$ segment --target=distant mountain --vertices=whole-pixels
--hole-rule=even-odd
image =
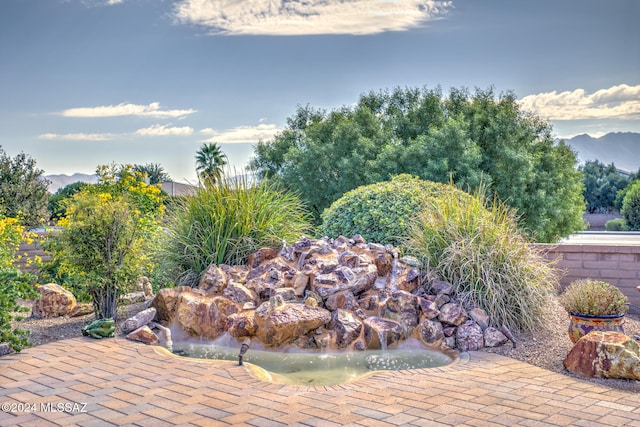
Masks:
[[[48,189],[51,194],[53,194],[59,189],[76,182],[84,182],[93,184],[98,182],[98,175],[90,175],[78,173],[74,173],[74,174],[70,176],[65,174],[53,175],[45,175],[45,178],[51,182]]]
[[[617,168],[630,172],[637,172],[640,168],[640,133],[624,132],[617,132],[613,133],[609,133],[599,138],[594,138],[586,134],[579,135],[564,141],[578,153],[578,158],[581,163],[590,160],[597,160],[607,165],[613,163]]]

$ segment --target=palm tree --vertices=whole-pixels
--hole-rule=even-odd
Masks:
[[[205,184],[209,183],[214,184],[219,180],[222,175],[224,166],[228,164],[228,158],[221,150],[218,144],[214,143],[203,144],[197,152],[196,155],[196,169],[199,176]]]
[[[163,167],[156,163],[149,163],[144,165],[134,165],[133,170],[141,173],[146,175],[149,180],[149,184],[159,184],[163,182],[171,181],[171,178],[169,174],[165,172]]]

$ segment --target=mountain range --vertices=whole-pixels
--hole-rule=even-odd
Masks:
[[[626,132],[613,132],[598,138],[594,138],[587,134],[578,135],[570,139],[565,139],[565,142],[577,152],[580,164],[590,160],[597,160],[607,165],[613,163],[619,169],[629,172],[637,172],[640,168],[640,133]]]

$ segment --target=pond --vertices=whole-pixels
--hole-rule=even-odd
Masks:
[[[456,360],[456,356],[429,349],[418,343],[406,342],[400,347],[392,349],[359,351],[302,351],[298,349],[281,350],[249,349],[243,357],[244,363],[260,367],[259,371],[252,372],[262,379],[273,383],[318,386],[333,385],[350,382],[363,377],[375,371],[432,368],[449,365]],[[180,356],[205,359],[237,361],[241,345],[234,346],[227,342],[185,342],[173,343],[172,353]]]

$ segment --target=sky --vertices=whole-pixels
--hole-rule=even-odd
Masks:
[[[445,97],[450,88],[493,88],[497,94],[511,90],[524,108],[552,123],[555,137],[568,138],[585,132],[597,138],[609,132],[640,132],[640,0],[483,0],[422,1],[409,0],[0,0],[0,145],[10,157],[26,152],[46,174],[94,173],[98,164],[160,164],[175,181],[196,183],[195,154],[204,143],[218,142],[234,170],[243,170],[257,141],[268,141],[285,127],[299,105],[331,110],[356,103],[360,95],[399,87],[442,88]]]

